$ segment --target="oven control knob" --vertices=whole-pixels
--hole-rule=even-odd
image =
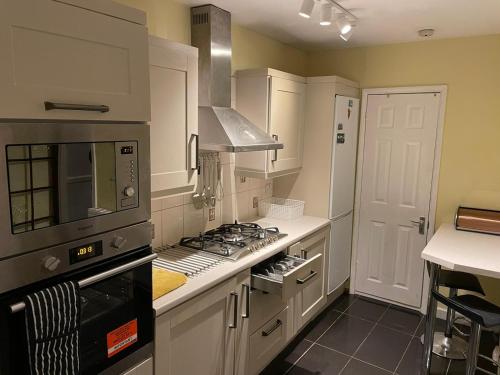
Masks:
[[[51,272],[55,271],[58,267],[61,261],[61,260],[53,256],[48,256],[50,257],[46,258],[43,264],[44,268],[48,271]]]
[[[124,195],[128,197],[131,197],[135,195],[135,189],[131,186],[127,186],[124,190]]]
[[[120,236],[116,236],[113,240],[111,244],[112,247],[116,249],[118,249],[122,248],[127,241],[126,239]]]

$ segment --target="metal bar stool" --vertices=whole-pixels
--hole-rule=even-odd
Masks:
[[[472,295],[466,295],[450,297],[446,297],[434,290],[432,293],[434,298],[438,301],[444,304],[449,308],[463,315],[471,321],[471,331],[467,351],[466,375],[474,375],[477,368],[477,360],[479,348],[481,331],[481,327],[490,328],[500,326],[500,307],[485,300],[485,299]]]
[[[459,360],[463,360],[466,358],[465,354],[467,347],[467,342],[463,339],[453,335],[453,331],[455,319],[455,310],[448,307],[446,317],[446,327],[444,332],[435,332],[434,336],[432,352],[437,355],[448,359]],[[468,273],[455,271],[441,270],[439,276],[439,286],[449,287],[449,298],[457,297],[459,289],[467,291],[475,292],[484,296],[485,294],[477,277]]]

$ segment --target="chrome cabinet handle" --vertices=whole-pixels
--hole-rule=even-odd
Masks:
[[[198,170],[198,173],[200,169],[199,156],[199,135],[197,134],[192,134],[191,137],[191,139],[195,138],[195,143],[196,147],[195,152],[195,166],[193,167],[191,162],[191,170]]]
[[[79,287],[82,288],[91,285],[129,270],[150,262],[157,258],[158,254],[152,254],[147,256],[130,262],[112,269],[103,272],[82,280],[78,281]],[[12,314],[21,311],[25,309],[25,302],[20,302],[9,306]]]
[[[250,316],[250,285],[248,284],[243,284],[243,288],[245,292],[245,297],[246,301],[244,313],[242,314],[242,318],[249,318]]]
[[[301,255],[302,259],[307,259],[308,255],[308,251],[304,249],[301,249]]]
[[[272,159],[271,160],[272,162],[276,162],[278,158],[278,149],[275,149],[274,151],[274,155]],[[273,134],[272,137],[274,140],[278,141],[279,139],[278,135],[277,134]]]
[[[311,271],[311,273],[309,275],[302,279],[297,279],[297,284],[304,284],[308,281],[315,277],[317,274],[317,272],[315,271]]]
[[[229,324],[229,328],[237,328],[238,310],[238,294],[234,292],[231,292],[230,295],[233,300],[233,318],[232,323]]]
[[[282,322],[279,318],[276,322],[272,327],[265,331],[262,331],[262,336],[266,337],[270,335],[277,329],[282,325]]]
[[[418,221],[412,220],[411,219],[411,223],[415,226],[418,226],[419,228],[419,234],[421,234],[421,235],[425,234],[425,228],[426,218],[423,216],[421,216]]]
[[[60,103],[45,101],[44,104],[46,111],[53,110],[70,110],[85,111],[98,112],[105,113],[110,111],[110,107],[106,105],[92,105],[80,104]]]

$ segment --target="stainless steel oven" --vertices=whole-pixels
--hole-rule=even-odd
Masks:
[[[152,272],[151,261],[156,257],[149,246],[144,246],[104,260],[86,259],[84,253],[73,249],[91,249],[95,251],[100,247],[106,252],[109,245],[106,240],[96,237],[83,242],[70,243],[65,246],[68,258],[85,265],[73,271],[69,271],[27,286],[0,295],[0,374],[13,374],[20,375],[29,374],[28,350],[26,336],[24,303],[20,302],[26,295],[57,283],[71,280],[78,281],[80,288],[81,311],[80,316],[80,374],[118,374],[152,356],[154,317],[152,305]],[[113,335],[120,335],[120,341],[116,342]]]
[[[0,185],[0,236],[2,243],[0,250],[0,261],[41,249],[97,234],[148,221],[150,217],[150,173],[149,126],[144,124],[74,123],[59,122],[55,123],[0,123],[0,180],[4,181]],[[6,289],[4,280],[0,280],[0,293]],[[120,248],[120,241],[116,240],[115,247]]]

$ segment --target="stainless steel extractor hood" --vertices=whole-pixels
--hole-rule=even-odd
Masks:
[[[231,13],[212,5],[205,5],[191,8],[191,35],[192,45],[199,49],[199,127],[200,149],[213,151],[236,152],[283,149],[283,144],[277,142],[264,131],[252,123],[246,118],[230,107],[231,103]]]

